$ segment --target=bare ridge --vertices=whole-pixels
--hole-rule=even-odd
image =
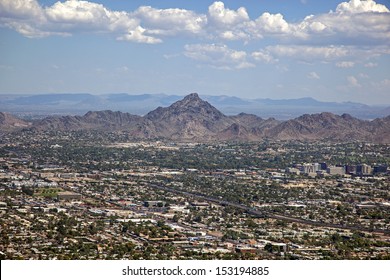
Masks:
[[[348,114],[338,115],[326,112],[318,114],[305,114],[297,118],[285,121],[279,121],[272,118],[264,119],[255,115],[242,113],[235,116],[226,116],[214,106],[200,98],[197,93],[192,93],[166,107],[159,107],[142,117],[126,113],[109,111],[91,111],[82,116],[52,116],[38,121],[28,122],[6,113],[0,113],[0,127],[2,132],[15,131],[23,129],[72,131],[78,130],[124,131],[135,139],[166,139],[178,141],[256,141],[267,138],[278,140],[299,140],[366,141],[381,143],[390,143],[390,116],[369,121],[357,119]]]

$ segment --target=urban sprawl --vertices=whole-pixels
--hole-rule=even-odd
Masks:
[[[345,143],[266,140],[254,143],[175,143],[164,141],[130,141],[124,133],[78,132],[25,132],[5,135],[0,142],[0,259],[9,259],[390,259],[390,175],[388,167],[390,163],[390,145],[357,142]]]

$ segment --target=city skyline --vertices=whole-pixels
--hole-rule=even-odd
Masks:
[[[0,94],[78,93],[85,92],[96,94],[125,92],[130,94],[159,93],[184,95],[190,92],[197,92],[203,95],[227,95],[245,98],[266,98],[283,99],[309,97],[324,101],[354,101],[369,104],[390,104],[390,53],[388,49],[390,39],[390,10],[386,1],[304,1],[243,1],[199,1],[189,3],[178,1],[125,1],[73,1],[0,0],[0,50],[3,55],[0,59]]]

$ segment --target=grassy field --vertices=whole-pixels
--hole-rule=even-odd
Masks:
[[[57,197],[58,193],[59,192],[63,190],[60,188],[39,188],[41,189],[36,189],[34,193],[34,196],[50,197],[51,198]]]

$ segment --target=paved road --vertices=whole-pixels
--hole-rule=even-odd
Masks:
[[[363,227],[350,225],[346,225],[327,223],[321,222],[302,219],[294,217],[277,214],[274,214],[264,211],[257,210],[248,206],[219,199],[211,197],[198,193],[193,193],[179,190],[163,186],[152,184],[147,185],[153,188],[175,193],[177,193],[188,196],[191,196],[198,199],[201,199],[219,204],[225,206],[231,206],[245,211],[253,216],[262,218],[266,217],[284,221],[310,225],[312,226],[325,227],[352,230],[383,234],[390,235],[390,230],[380,229],[371,229]]]

